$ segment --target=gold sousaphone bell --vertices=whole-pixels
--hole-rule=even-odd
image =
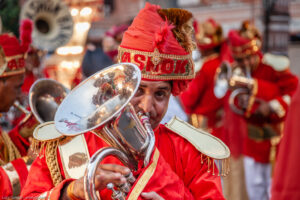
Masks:
[[[97,167],[106,156],[112,155],[116,157],[133,171],[137,170],[138,164],[141,160],[146,167],[149,163],[151,154],[154,148],[155,142],[155,137],[147,116],[143,113],[136,113],[130,102],[138,89],[141,79],[141,73],[139,69],[136,65],[129,63],[121,63],[110,66],[88,78],[70,92],[60,105],[55,116],[55,128],[62,134],[68,136],[75,136],[90,131],[100,137],[112,147],[103,148],[97,151],[91,158],[84,178],[86,199],[98,199],[95,189],[94,177]],[[131,172],[127,177],[127,183],[118,187],[118,190],[114,190],[110,183],[109,185],[113,191],[112,199],[125,199],[135,179]]]
[[[29,19],[33,21],[34,26],[32,36],[33,40],[32,45],[36,48],[40,50],[53,51],[57,48],[66,44],[70,39],[73,33],[73,20],[71,14],[67,5],[63,1],[57,0],[28,0],[23,6],[20,15],[20,19]]]

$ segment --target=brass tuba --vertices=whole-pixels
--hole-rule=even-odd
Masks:
[[[154,133],[149,122],[148,116],[144,113],[136,113],[134,109],[129,102],[135,94],[139,86],[141,79],[141,73],[139,69],[136,65],[129,63],[120,63],[111,66],[91,76],[71,91],[69,95],[63,100],[56,113],[55,118],[55,126],[58,131],[64,135],[72,136],[84,133],[90,131],[100,137],[112,147],[103,148],[97,151],[90,160],[84,178],[86,199],[98,199],[95,191],[94,178],[97,167],[104,158],[109,155],[114,155],[126,166],[127,166],[133,171],[137,170],[138,162],[143,160],[144,166],[148,166],[155,143]],[[127,183],[121,186],[118,186],[119,190],[114,190],[110,183],[107,187],[113,190],[112,198],[117,199],[125,199],[135,179],[131,172],[127,177]]]
[[[244,96],[249,96],[251,93],[251,89],[254,85],[254,81],[251,76],[251,71],[249,67],[241,67],[238,65],[234,63],[235,64],[230,64],[227,62],[223,62],[216,72],[214,91],[215,96],[220,99],[223,98],[229,89],[232,90],[232,91],[229,97],[229,104],[231,109],[236,113],[243,116],[246,108],[242,106],[237,106],[236,102],[239,97]]]
[[[44,79],[37,79],[31,87],[29,93],[29,101],[30,111],[28,110],[22,105],[17,101],[14,102],[13,106],[26,115],[18,124],[19,128],[19,132],[21,136],[26,138],[32,135],[33,130],[39,123],[43,123],[49,121],[53,121],[55,113],[59,105],[65,97],[69,91],[69,90],[60,83],[54,80],[50,79],[42,78]]]
[[[52,79],[42,78],[43,79],[38,79],[31,87],[29,93],[29,103],[31,110],[31,111],[39,123],[43,123],[49,121],[53,121],[54,119],[55,114],[58,107],[62,101],[67,95],[70,91],[60,83]]]
[[[230,64],[227,62],[223,62],[217,69],[215,79],[214,91],[214,95],[219,99],[223,98],[228,90],[229,86],[228,85],[228,79],[229,81],[232,75],[232,72]]]
[[[229,84],[231,88],[232,92],[229,97],[229,103],[230,107],[235,113],[240,115],[244,115],[248,106],[253,86],[254,88],[254,81],[252,77],[251,76],[251,72],[250,67],[245,67],[243,68],[237,65],[234,65],[233,72],[231,77],[229,81]],[[243,98],[244,98],[245,98],[247,106],[242,104],[236,102]]]
[[[20,19],[22,20],[27,18],[33,21],[34,26],[32,36],[33,46],[38,49],[48,51],[53,51],[57,48],[66,44],[70,39],[73,33],[73,20],[70,12],[68,7],[63,1],[57,0],[28,0],[23,6],[20,15]]]

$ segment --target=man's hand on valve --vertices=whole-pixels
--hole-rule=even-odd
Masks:
[[[102,164],[100,165],[99,165],[96,171],[95,180],[95,190],[101,190],[105,189],[108,183],[112,183],[115,185],[120,185],[125,183],[127,178],[123,177],[129,173],[130,173],[130,169],[126,167],[114,164]],[[84,188],[84,179],[82,176],[82,178],[75,180],[72,193],[75,197],[82,199],[85,199]]]
[[[268,102],[267,102],[263,100],[259,100],[259,106],[256,110],[255,113],[258,114],[262,115],[263,117],[267,117],[270,113],[271,112],[271,108]]]

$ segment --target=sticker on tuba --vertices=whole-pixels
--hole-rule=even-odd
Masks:
[[[73,20],[67,5],[61,1],[55,0],[28,0],[24,5],[21,11],[20,20],[27,19],[33,20],[34,28],[32,35],[33,41],[33,46],[37,48],[42,50],[53,51],[57,48],[66,44],[70,39],[73,33]]]

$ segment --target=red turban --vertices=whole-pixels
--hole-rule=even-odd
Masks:
[[[215,48],[215,47],[220,46],[223,42],[224,41],[223,32],[221,25],[217,23],[214,19],[210,18],[209,19],[204,22],[205,23],[197,23],[196,20],[194,26],[195,28],[196,40],[198,48],[203,51]]]
[[[238,58],[242,58],[251,55],[259,53],[262,45],[261,41],[261,37],[257,29],[252,25],[250,25],[250,23],[246,21],[242,25],[241,29],[239,30],[231,30],[229,33],[228,37],[230,44],[231,50],[234,57]]]
[[[192,24],[192,14],[186,10],[173,8],[169,9],[161,9],[159,6],[146,3],[145,8],[141,10],[135,18],[133,22],[124,35],[118,53],[118,60],[121,62],[128,62],[136,64],[141,70],[143,80],[173,81],[172,94],[177,96],[182,90],[186,88],[185,84],[190,80],[194,78],[194,65],[191,54],[194,47],[194,44],[192,40],[193,29]]]
[[[2,59],[2,63],[5,59],[6,60],[6,64],[1,65],[0,68],[0,77],[4,77],[18,74],[26,72],[25,71],[25,63],[24,59],[25,55],[27,52],[31,43],[32,23],[30,20],[23,20],[20,27],[20,37],[21,43],[19,43],[19,41],[14,35],[10,34],[4,34],[0,35],[0,59]]]

